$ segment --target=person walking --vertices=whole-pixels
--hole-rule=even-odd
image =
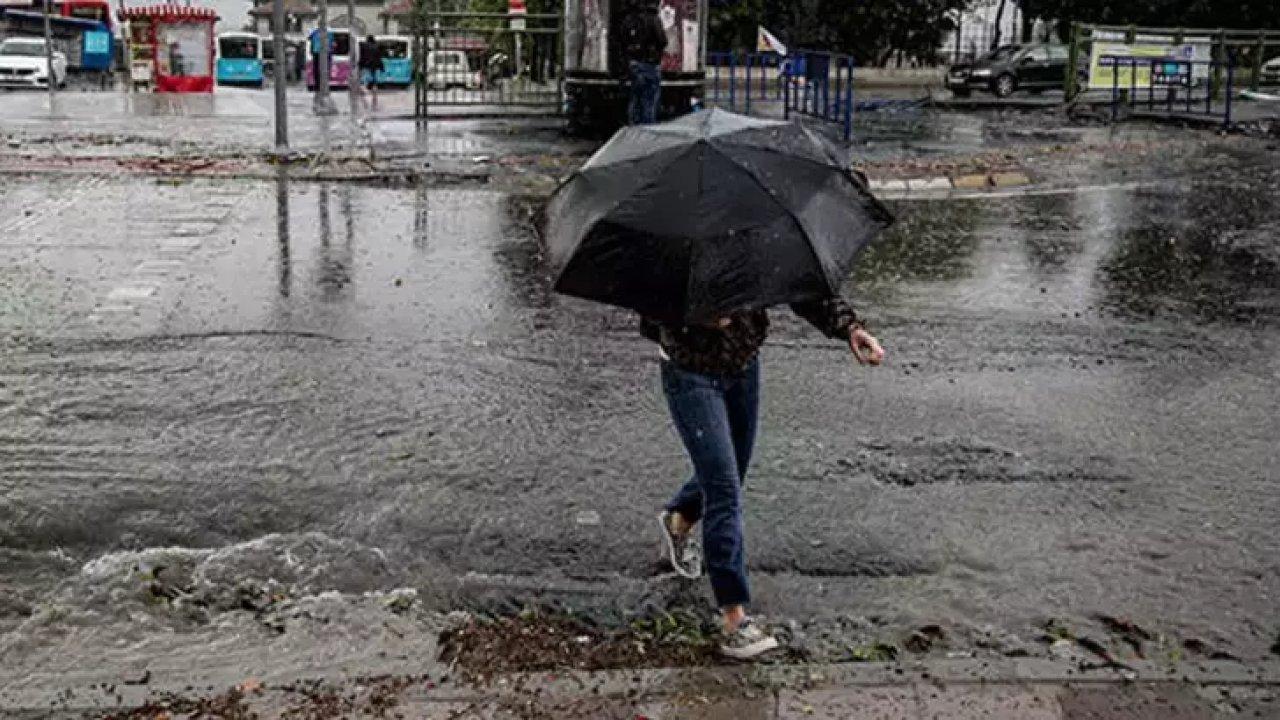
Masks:
[[[359,84],[362,89],[368,88],[372,98],[372,108],[376,109],[378,105],[377,84],[377,73],[382,70],[383,60],[382,50],[373,36],[369,34],[359,47],[358,54]]]
[[[763,309],[729,315],[710,325],[676,326],[641,317],[641,334],[659,344],[662,382],[671,417],[693,464],[693,477],[676,492],[658,517],[666,552],[676,573],[691,579],[701,576],[703,556],[713,595],[721,614],[723,636],[719,649],[724,656],[748,661],[778,647],[778,640],[751,620],[747,611],[750,595],[743,521],[743,489],[756,438],[760,392],[761,364],[758,355],[769,328],[769,317]],[[790,308],[826,335],[848,343],[858,364],[880,365],[885,351],[844,301],[836,296],[827,300],[793,303]],[[695,527],[701,522],[701,551],[695,536]]]
[[[635,0],[631,11],[623,21],[622,34],[624,57],[627,62],[630,81],[630,96],[628,110],[628,122],[633,125],[656,123],[661,92],[661,60],[667,46],[667,37],[662,25],[655,0]]]
[[[785,304],[827,335],[847,343],[859,363],[879,365],[885,351],[839,295],[862,253],[894,220],[891,211],[872,194],[864,176],[849,164],[847,152],[802,125],[748,117],[713,109],[686,115],[664,124],[660,143],[651,129],[624,128],[555,191],[547,205],[542,231],[556,293],[628,309],[640,315],[640,333],[659,344],[662,384],[672,420],[692,462],[693,474],[658,514],[664,551],[680,576],[700,577],[703,557],[725,633],[719,651],[732,658],[751,659],[778,646],[778,641],[747,617],[751,598],[743,529],[743,490],[755,442],[760,394],[760,350],[769,330],[768,308]]]

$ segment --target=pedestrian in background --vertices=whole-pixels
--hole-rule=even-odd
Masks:
[[[661,60],[667,46],[667,37],[658,14],[657,0],[636,0],[622,24],[622,45],[631,84],[628,112],[628,122],[633,125],[656,123],[661,91]]]
[[[359,83],[362,88],[368,88],[372,96],[372,106],[375,110],[378,104],[377,87],[377,73],[382,70],[383,56],[382,52],[373,35],[369,35],[360,45],[358,55]]]

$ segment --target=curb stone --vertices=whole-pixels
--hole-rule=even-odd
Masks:
[[[1088,669],[1050,659],[994,658],[987,660],[926,660],[897,663],[850,663],[807,665],[755,665],[637,670],[537,672],[499,676],[483,687],[459,684],[444,677],[444,669],[438,667],[428,674],[440,684],[417,683],[398,693],[400,708],[430,708],[429,718],[446,706],[514,706],[538,702],[580,707],[587,703],[643,705],[655,708],[651,718],[672,717],[658,710],[688,703],[737,707],[738,714],[723,715],[731,720],[743,720],[777,703],[781,718],[813,716],[819,708],[857,699],[860,707],[895,707],[918,695],[924,708],[924,695],[932,693],[936,702],[948,708],[968,697],[980,708],[1009,701],[1020,707],[1030,698],[1044,695],[1039,689],[1075,688],[1078,693],[1102,693],[1101,688],[1145,688],[1144,693],[1165,693],[1188,688],[1219,688],[1223,693],[1263,691],[1269,698],[1280,692],[1280,662],[1269,661],[1250,665],[1226,661],[1196,662],[1167,667],[1148,662],[1129,663],[1130,670]],[[169,693],[187,697],[200,688],[211,694],[227,691],[169,672],[145,685],[125,685],[115,673],[109,692],[101,677],[87,672],[53,685],[38,698],[28,693],[20,705],[0,697],[0,717],[18,717],[22,713],[100,713],[127,710]],[[265,711],[284,708],[295,697],[284,690],[285,681],[276,677],[248,699]],[[364,680],[341,673],[328,678],[340,688],[359,688]]]
[[[902,179],[871,179],[868,184],[871,190],[879,192],[947,193],[953,190],[985,190],[1027,186],[1032,184],[1031,178],[1024,172],[996,172],[984,174],[970,174],[951,177],[942,176]]]

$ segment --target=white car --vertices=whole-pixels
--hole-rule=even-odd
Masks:
[[[52,57],[52,74],[46,57],[45,44],[43,38],[13,37],[0,42],[0,87],[42,88],[47,87],[51,75],[56,86],[65,86],[67,75],[67,60],[64,54],[55,50]]]
[[[1260,79],[1263,84],[1272,85],[1280,85],[1280,56],[1269,60],[1263,64]]]
[[[428,52],[426,60],[426,78],[428,87],[434,89],[447,89],[451,87],[462,87],[468,90],[477,90],[481,84],[479,73],[471,71],[465,52],[455,50],[437,50]]]

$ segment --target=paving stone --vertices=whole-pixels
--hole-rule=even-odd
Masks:
[[[153,284],[139,283],[118,287],[110,291],[107,296],[107,300],[112,303],[118,303],[122,301],[143,299],[148,298],[155,294],[159,287]]]
[[[638,706],[630,706],[633,714],[625,716],[626,720],[641,718],[648,720],[674,720],[688,718],[698,718],[702,720],[774,720],[775,698],[770,694],[754,699],[708,699],[686,696],[658,703],[648,703]]]
[[[1214,720],[1217,716],[1210,705],[1189,690],[1168,684],[1153,685],[1135,685],[1071,686],[1061,691],[1059,698],[1062,710],[1062,720]]]
[[[951,686],[943,687],[927,685],[919,687],[919,697],[922,709],[921,720],[1063,720],[1062,710],[1057,698],[1059,689],[1049,686],[984,685]]]
[[[983,189],[989,187],[989,179],[987,175],[973,174],[969,175],[959,176],[952,179],[953,186],[957,189],[964,189],[968,190]]]
[[[979,660],[969,659],[946,660],[930,659],[918,668],[909,668],[919,675],[923,675],[926,681],[945,683],[966,683],[1006,681],[1014,676],[1014,664],[1010,658],[992,658]]]
[[[913,192],[949,192],[952,188],[952,183],[950,179],[943,177],[936,177],[934,178],[928,178],[912,179],[907,181],[909,190]]]
[[[990,184],[995,187],[1000,188],[1023,186],[1031,184],[1031,180],[1025,173],[1017,172],[1006,172],[1004,173],[993,173],[990,177]]]
[[[777,718],[782,720],[920,720],[920,707],[915,686],[909,685],[888,687],[835,688],[806,691],[784,691],[779,697]]]
[[[907,181],[894,179],[886,180],[878,180],[874,179],[869,182],[870,188],[874,191],[906,191],[908,187]]]

